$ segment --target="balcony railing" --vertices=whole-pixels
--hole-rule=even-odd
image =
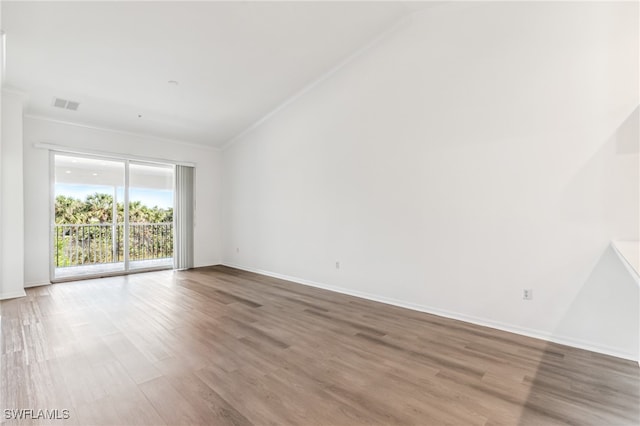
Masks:
[[[98,264],[124,262],[124,224],[55,224],[54,253],[56,267],[65,267]],[[129,223],[129,261],[135,261],[173,258],[173,223]]]

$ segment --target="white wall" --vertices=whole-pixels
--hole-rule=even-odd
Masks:
[[[104,151],[135,156],[196,163],[196,200],[194,240],[194,260],[196,268],[220,263],[220,251],[221,239],[219,210],[220,182],[220,156],[218,151],[210,149],[124,133],[90,128],[29,117],[24,118],[24,176],[25,228],[24,238],[25,260],[25,287],[49,283],[49,225],[50,221],[49,150],[33,148],[34,143],[50,143],[79,149]]]
[[[611,239],[638,239],[638,136],[616,132],[638,105],[638,3],[514,3],[445,4],[414,15],[411,21],[223,151],[223,259],[226,264],[286,277],[308,283],[634,359],[638,357],[638,288],[608,247]],[[522,301],[523,288],[533,289],[534,300]]]
[[[24,98],[22,94],[10,91],[2,90],[2,98],[0,152],[0,300],[25,295],[23,287],[24,278],[23,273],[24,258],[23,243],[24,220],[23,185],[22,172],[23,174],[22,147],[23,125],[22,119]]]

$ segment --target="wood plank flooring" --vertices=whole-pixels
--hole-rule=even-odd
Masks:
[[[296,284],[224,267],[212,267],[180,272],[166,271],[53,285],[27,290],[27,297],[1,302],[1,366],[0,403],[2,424],[127,425],[196,424],[219,425],[358,425],[362,424],[451,425],[640,425],[640,371],[636,363]],[[69,409],[69,420],[7,420],[4,409]]]

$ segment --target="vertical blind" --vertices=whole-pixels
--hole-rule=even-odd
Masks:
[[[174,265],[175,269],[188,269],[194,267],[193,253],[194,251],[193,247],[194,235],[193,229],[194,225],[194,168],[187,166],[177,165],[175,174],[176,180],[175,222],[176,226],[175,233],[175,256]]]

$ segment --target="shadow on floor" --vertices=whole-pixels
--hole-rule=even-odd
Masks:
[[[519,424],[523,425],[540,424],[541,417],[561,424],[592,425],[640,425],[640,368],[637,362],[582,350],[549,342],[541,353],[530,352],[529,356],[537,358],[538,367],[534,377],[525,377],[523,381],[531,387]],[[573,302],[556,331],[556,336],[566,336],[568,330],[586,336],[596,333],[607,333],[611,346],[623,339],[631,339],[628,346],[638,348],[639,325],[638,313],[640,293],[639,288],[611,247],[608,246]],[[571,420],[559,413],[573,412]],[[593,305],[603,307],[599,312],[593,311]],[[593,312],[584,312],[589,308]]]

